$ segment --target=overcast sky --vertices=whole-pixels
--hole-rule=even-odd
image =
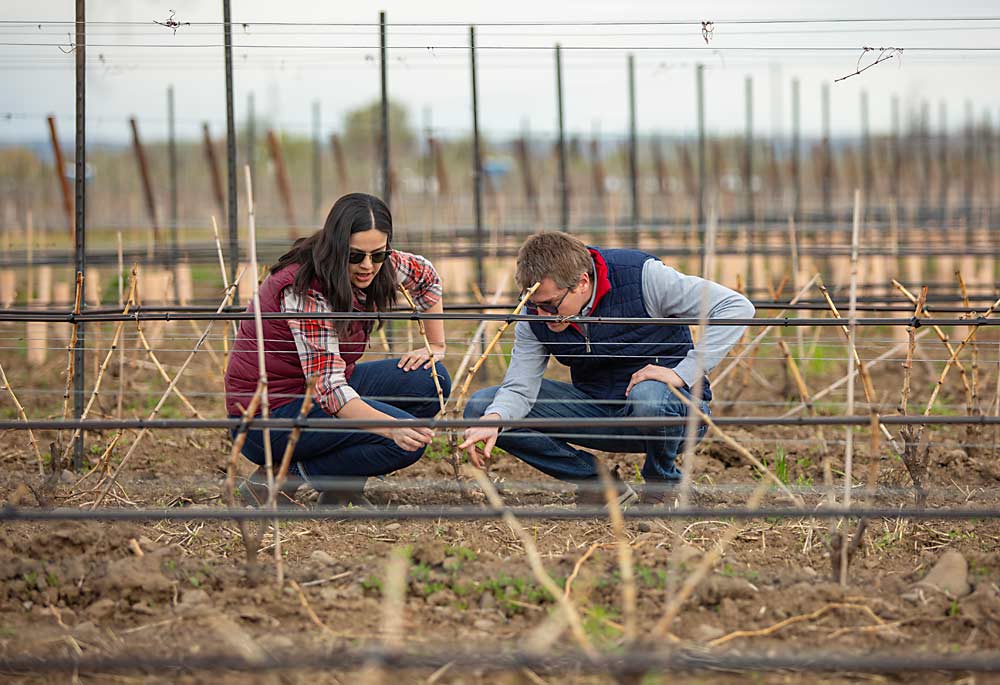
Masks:
[[[481,127],[490,134],[508,134],[526,127],[537,133],[552,133],[556,120],[554,43],[563,44],[566,125],[575,132],[622,133],[628,124],[626,54],[635,54],[639,128],[642,133],[690,134],[696,129],[695,64],[706,66],[706,117],[710,131],[742,132],[745,114],[744,79],[753,77],[755,131],[787,134],[791,120],[791,79],[801,80],[801,122],[806,135],[820,131],[820,85],[853,72],[862,46],[905,48],[901,57],[831,86],[833,135],[855,135],[860,128],[860,92],[869,92],[872,130],[889,130],[891,96],[899,95],[904,117],[929,101],[932,126],[938,127],[940,102],[947,102],[947,123],[954,128],[964,123],[968,101],[980,121],[988,112],[995,123],[1000,112],[1000,13],[996,2],[962,0],[946,3],[915,0],[816,2],[662,2],[575,0],[480,2],[448,0],[391,0],[347,3],[298,0],[233,0],[236,117],[246,117],[248,93],[255,94],[257,112],[287,132],[310,132],[313,101],[321,104],[323,134],[339,128],[344,113],[379,96],[377,12],[386,10],[389,24],[389,88],[391,97],[407,105],[417,126],[429,122],[445,135],[465,135],[471,127],[468,25],[477,23]],[[203,120],[221,135],[225,119],[221,0],[89,0],[88,5],[88,138],[93,141],[126,141],[128,116],[136,115],[147,141],[166,135],[166,88],[175,85],[179,135],[198,136]],[[3,0],[0,17],[0,142],[45,139],[45,114],[56,114],[63,139],[72,136],[74,89],[70,25],[75,7],[72,0]],[[991,21],[787,23],[807,19],[907,19],[993,17]],[[667,22],[697,22],[715,21],[711,42],[706,47],[699,25]],[[594,22],[589,25],[523,25],[532,22]],[[177,30],[153,22],[167,22],[173,9]],[[781,20],[785,23],[739,23],[735,20]],[[925,48],[965,48],[961,52]]]

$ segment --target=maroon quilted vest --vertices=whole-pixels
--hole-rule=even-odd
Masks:
[[[265,343],[265,366],[267,373],[270,407],[275,408],[291,402],[304,393],[305,381],[294,340],[286,319],[265,319],[263,321],[263,336]],[[259,374],[255,323],[253,319],[240,320],[237,337],[233,345],[225,377],[226,407],[228,415],[239,415],[251,400],[257,386]],[[354,320],[350,324],[346,334],[339,336],[340,355],[346,363],[346,376],[349,380],[356,364],[366,349],[371,325],[368,321]],[[282,291],[293,283],[299,265],[292,265],[268,276],[260,286],[259,293],[261,312],[281,312]],[[254,312],[252,301],[245,311]]]

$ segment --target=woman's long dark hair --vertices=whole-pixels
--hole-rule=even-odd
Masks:
[[[294,290],[301,295],[317,284],[317,289],[329,302],[334,312],[352,312],[353,296],[349,273],[350,236],[355,233],[376,229],[387,234],[387,247],[391,246],[393,231],[391,213],[385,203],[377,197],[362,193],[350,193],[338,199],[328,214],[323,228],[307,238],[300,238],[270,269],[272,274],[294,264],[301,264],[293,283]],[[391,259],[387,259],[370,284],[365,289],[367,311],[387,311],[396,303],[396,276]],[[349,320],[337,321],[337,332],[343,336],[349,324]]]

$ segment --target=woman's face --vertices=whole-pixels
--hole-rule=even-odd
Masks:
[[[351,256],[348,266],[350,279],[353,286],[363,289],[368,287],[382,267],[384,262],[375,263],[372,258],[372,254],[381,253],[388,249],[388,233],[375,228],[351,234],[349,244]],[[361,263],[353,263],[359,255],[365,255]]]

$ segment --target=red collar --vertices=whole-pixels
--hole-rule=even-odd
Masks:
[[[595,269],[594,270],[595,274],[593,283],[594,293],[593,303],[589,314],[591,317],[602,299],[611,289],[610,281],[608,277],[608,267],[603,257],[597,249],[588,247],[588,250],[593,260]],[[582,335],[582,331],[577,324],[571,322],[570,325]]]
[[[595,293],[593,305],[591,309],[591,316],[602,298],[611,290],[611,286],[608,276],[608,267],[603,257],[597,249],[587,247],[593,259],[595,267],[595,277],[593,286],[595,289]]]

